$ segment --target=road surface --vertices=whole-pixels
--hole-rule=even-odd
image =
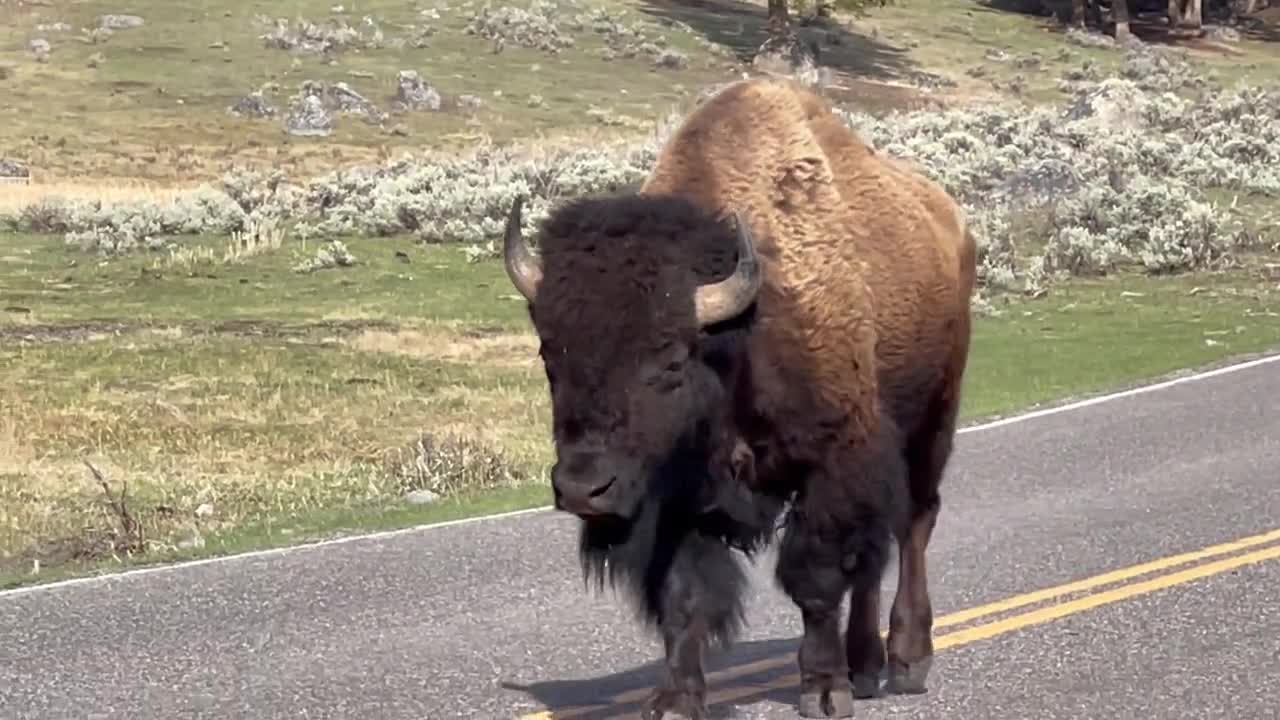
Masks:
[[[858,702],[858,718],[1275,718],[1280,655],[1280,363],[1268,360],[1219,374],[968,430],[960,437],[930,555],[938,651],[928,694]],[[627,606],[585,590],[577,568],[572,518],[540,512],[0,594],[0,718],[335,718],[382,719],[635,717],[636,702],[653,681],[658,645],[634,624]],[[746,635],[730,652],[712,658],[713,715],[719,718],[794,718],[797,614],[771,580],[772,554],[759,562]],[[896,572],[884,582],[886,612]]]

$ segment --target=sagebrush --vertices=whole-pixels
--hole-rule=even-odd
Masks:
[[[1176,53],[1144,46],[1130,48],[1119,75],[1103,78],[1088,64],[1068,72],[1061,82],[1073,100],[1057,107],[997,106],[897,113],[882,118],[840,107],[837,114],[878,149],[915,163],[957,197],[969,212],[981,242],[982,283],[988,287],[1033,289],[1055,276],[1103,273],[1125,266],[1163,273],[1205,267],[1224,261],[1253,238],[1228,210],[1205,199],[1206,188],[1280,197],[1280,92],[1257,87],[1218,88],[1195,74]],[[629,142],[531,153],[526,148],[487,146],[467,156],[404,157],[380,166],[354,166],[305,180],[254,171],[229,172],[217,186],[205,186],[166,200],[109,203],[51,197],[7,213],[0,221],[19,230],[63,233],[67,242],[105,254],[174,245],[184,236],[234,232],[259,219],[289,222],[296,234],[320,236],[413,234],[430,243],[468,243],[473,258],[491,256],[511,203],[518,194],[530,197],[525,228],[530,231],[558,200],[586,193],[610,192],[638,185],[652,166],[664,133]]]

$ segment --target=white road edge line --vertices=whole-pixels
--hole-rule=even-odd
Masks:
[[[78,585],[110,582],[153,573],[171,572],[202,565],[247,560],[260,557],[286,554],[358,541],[378,540],[406,534],[481,522],[498,520],[552,510],[550,505],[520,510],[420,525],[393,530],[361,534],[288,546],[180,562],[70,579],[0,591],[0,599],[30,593],[47,592]],[[1192,373],[1156,383],[1140,386],[1015,415],[980,424],[962,427],[956,432],[960,435],[987,430],[1048,416],[1060,414],[1120,399],[1158,391],[1182,384],[1204,380],[1280,361],[1280,354],[1273,354],[1200,372]]]

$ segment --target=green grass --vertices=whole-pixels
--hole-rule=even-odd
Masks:
[[[545,503],[545,470],[550,461],[545,384],[521,303],[514,301],[499,262],[467,263],[458,247],[416,245],[400,239],[349,239],[357,266],[305,274],[291,272],[300,240],[239,264],[171,265],[152,252],[104,262],[46,236],[0,235],[0,369],[0,585],[42,581],[74,573],[290,543],[355,530],[389,528]],[[1040,299],[1006,298],[996,316],[977,318],[963,410],[966,421],[1128,384],[1176,370],[1280,345],[1280,290],[1263,262],[1230,272],[1163,279],[1133,277],[1072,281]],[[128,505],[146,530],[147,549],[130,557],[112,557],[120,523],[83,460],[102,470],[114,497],[128,486]],[[422,435],[439,440],[442,462],[460,473],[397,474],[396,458]],[[446,499],[424,507],[406,504],[403,493],[423,486],[440,488]]]

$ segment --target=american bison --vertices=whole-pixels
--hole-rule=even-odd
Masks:
[[[730,640],[740,625],[746,575],[733,550],[751,555],[771,540],[784,516],[775,577],[802,612],[800,713],[805,717],[851,717],[854,697],[876,694],[884,667],[890,692],[922,692],[932,657],[932,616],[924,556],[939,508],[939,482],[951,451],[970,338],[970,299],[975,277],[975,246],[958,205],[935,183],[867,146],[834,115],[826,101],[788,80],[754,79],[734,83],[697,106],[661,151],[651,175],[637,193],[575,199],[560,206],[540,225],[536,254],[520,234],[521,200],[513,205],[503,242],[507,273],[527,301],[549,387],[556,461],[551,473],[556,507],[580,517],[580,552],[585,578],[624,584],[665,642],[665,673],[642,709],[646,718],[707,716],[703,655],[710,643]],[[895,536],[899,545],[900,581],[892,609],[887,651],[878,631],[878,588]],[[842,643],[839,609],[845,591],[852,592],[846,641]]]

